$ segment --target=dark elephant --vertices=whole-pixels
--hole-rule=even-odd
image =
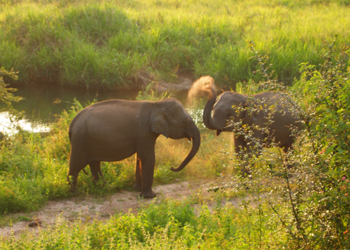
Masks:
[[[260,152],[262,146],[267,147],[271,146],[272,144],[281,148],[286,152],[291,149],[295,138],[293,128],[300,129],[300,122],[298,116],[290,103],[279,93],[266,92],[248,96],[229,91],[224,92],[217,98],[213,77],[205,76],[199,79],[193,84],[191,93],[195,92],[201,89],[200,93],[206,93],[209,97],[203,112],[203,122],[208,129],[215,130],[217,135],[224,131],[234,132],[234,141],[235,151],[241,159],[244,153],[249,153],[253,151],[255,145],[257,145],[253,153]],[[250,128],[252,131],[251,136],[243,135],[244,128]]]
[[[77,114],[71,123],[69,130],[69,135],[71,146],[71,151],[69,167],[68,180],[70,175],[73,176],[72,188],[76,188],[78,174],[89,164],[94,180],[98,180],[100,175],[102,176],[100,165],[101,160],[110,162],[122,160],[131,156],[136,153],[136,183],[135,188],[141,192],[141,196],[147,198],[152,198],[157,195],[152,191],[152,187],[155,163],[155,143],[157,138],[161,134],[168,138],[176,139],[187,138],[192,141],[192,149],[178,168],[170,168],[174,171],[180,171],[187,165],[197,152],[200,146],[200,134],[198,129],[191,117],[180,102],[172,97],[158,102],[142,101],[112,100],[100,102],[87,107]]]

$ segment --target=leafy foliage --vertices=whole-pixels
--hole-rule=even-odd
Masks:
[[[279,91],[286,101],[297,111],[304,126],[304,131],[298,138],[293,152],[283,154],[280,150],[276,151],[268,150],[264,151],[260,157],[247,154],[240,163],[241,167],[250,166],[251,176],[260,183],[256,185],[249,185],[259,196],[264,195],[267,203],[274,212],[277,220],[281,223],[289,237],[287,244],[289,249],[344,249],[350,244],[348,236],[349,228],[349,216],[348,212],[350,208],[349,190],[349,145],[350,131],[349,127],[350,101],[350,75],[349,46],[337,50],[336,40],[328,46],[321,65],[314,66],[307,63],[301,64],[302,77],[289,89],[270,72],[268,62],[268,56],[261,56],[254,48],[254,42],[249,44],[255,59],[261,69],[257,71],[267,79],[258,83],[253,82],[249,89],[258,92],[265,90],[272,91]],[[253,152],[264,145],[265,141],[259,141],[252,139],[252,128],[246,128],[236,131],[253,141]],[[265,187],[261,186],[261,176],[272,181]],[[264,103],[260,103],[258,109],[264,109]],[[270,132],[262,129],[264,133]],[[268,119],[267,124],[272,121]],[[267,115],[270,110],[266,110]]]
[[[8,110],[13,111],[12,104],[13,102],[17,102],[21,100],[23,98],[16,96],[13,93],[17,90],[14,88],[9,88],[4,79],[5,78],[13,80],[17,80],[18,79],[17,72],[12,71],[14,70],[9,71],[5,70],[2,66],[0,69],[0,110]]]
[[[303,64],[301,68],[303,74],[301,80],[294,87],[304,89],[304,94],[301,96],[302,100],[308,103],[306,111],[307,117],[304,118],[308,136],[311,144],[310,151],[311,149],[314,157],[312,162],[313,166],[318,172],[315,176],[315,180],[317,184],[309,199],[310,205],[306,206],[304,211],[310,219],[303,218],[305,224],[303,226],[305,231],[310,232],[310,245],[319,246],[323,248],[344,248],[350,244],[350,240],[348,236],[350,218],[348,212],[350,208],[350,201],[349,194],[350,188],[349,181],[350,171],[349,166],[350,160],[349,155],[350,145],[349,141],[350,137],[350,100],[349,96],[350,90],[350,68],[349,53],[350,51],[348,46],[338,49],[335,41],[327,47],[328,49],[324,56],[324,62],[319,69],[307,63]]]

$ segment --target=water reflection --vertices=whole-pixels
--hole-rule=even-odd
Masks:
[[[5,111],[7,112],[1,112],[0,115],[0,132],[11,136],[12,135],[18,132],[18,128],[20,128],[23,130],[35,133],[40,132],[49,132],[50,130],[49,126],[42,124],[31,122],[26,119],[21,119],[17,121],[14,116],[10,115],[9,112]]]
[[[18,103],[14,103],[14,108],[19,111],[24,111],[24,119],[18,122],[22,129],[34,132],[44,132],[48,131],[48,127],[63,110],[69,110],[73,104],[73,99],[75,98],[84,106],[94,101],[101,101],[109,99],[116,99],[135,100],[139,91],[98,91],[77,89],[57,86],[42,86],[24,85],[15,87],[19,90],[14,94],[22,97],[25,99]],[[14,133],[8,112],[0,113],[0,131],[5,132]],[[201,111],[188,108],[188,111],[199,126],[201,122]],[[175,97],[181,101],[186,106],[186,101],[187,93],[178,93]],[[9,126],[10,124],[12,127],[10,130]]]
[[[90,103],[94,100],[99,101],[118,98],[131,100],[136,98],[137,94],[137,91],[90,91],[79,89],[55,86],[17,86],[18,91],[14,94],[26,98],[22,101],[13,105],[15,109],[25,112],[25,117],[28,121],[40,123],[44,124],[53,122],[58,114],[60,114],[64,109],[69,110],[73,103],[73,99],[75,98],[83,105]]]

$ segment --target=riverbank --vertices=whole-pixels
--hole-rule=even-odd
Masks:
[[[177,82],[179,74],[189,73],[196,78],[202,75],[213,75],[219,86],[235,89],[237,83],[252,80],[259,81],[263,76],[252,72],[258,69],[257,63],[247,45],[247,41],[254,41],[257,50],[269,57],[271,68],[282,82],[290,84],[301,75],[298,70],[300,63],[306,61],[316,65],[321,61],[316,52],[321,50],[324,42],[330,42],[337,33],[339,44],[348,43],[350,25],[349,8],[343,1],[321,2],[311,1],[235,1],[231,3],[221,0],[215,2],[204,0],[188,3],[176,1],[148,1],[144,0],[124,1],[71,1],[67,2],[43,1],[38,2],[29,0],[1,4],[0,19],[0,66],[19,71],[19,83],[70,86],[78,86],[87,89],[95,88],[112,89],[134,89],[153,81]]]

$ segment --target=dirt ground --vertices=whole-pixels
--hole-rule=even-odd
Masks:
[[[117,213],[132,213],[136,214],[141,206],[146,205],[155,201],[155,199],[139,199],[138,192],[128,191],[122,191],[112,195],[101,197],[94,197],[76,198],[59,201],[50,201],[41,210],[25,214],[21,213],[9,215],[13,218],[27,218],[31,221],[21,221],[13,223],[9,226],[0,227],[0,236],[8,236],[12,234],[19,235],[27,230],[36,231],[55,225],[56,221],[61,219],[72,221],[79,220],[108,220],[113,215]],[[209,193],[206,190],[208,187],[206,183],[190,182],[180,182],[172,184],[155,186],[153,189],[157,196],[156,200],[166,199],[175,199],[180,200],[192,195],[198,194],[200,192],[210,201],[213,192]],[[238,206],[238,200],[234,200],[230,202]]]

